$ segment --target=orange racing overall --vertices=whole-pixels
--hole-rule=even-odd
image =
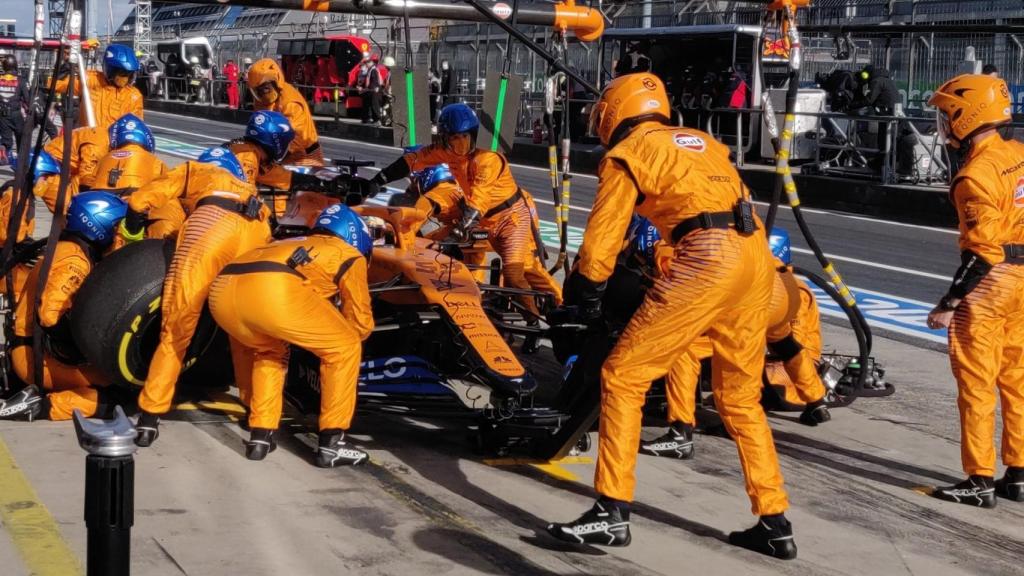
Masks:
[[[50,411],[48,415],[51,420],[69,420],[72,416],[72,411],[77,408],[87,417],[95,415],[99,402],[99,391],[91,385],[101,382],[99,375],[84,366],[72,366],[56,358],[48,351],[44,352],[43,366],[44,377],[41,383],[35,378],[32,342],[33,328],[36,316],[35,303],[38,288],[40,267],[36,266],[30,271],[17,305],[11,354],[12,365],[15,372],[25,383],[39,385],[49,391]],[[39,323],[46,329],[54,328],[71,307],[74,296],[91,270],[93,263],[87,243],[76,238],[59,240],[39,310]]]
[[[816,363],[821,353],[820,318],[816,300],[808,286],[793,275],[791,270],[776,259],[777,272],[773,285],[767,339],[769,349],[785,359],[782,363],[784,375],[774,374],[772,366],[766,367],[769,383],[787,377],[797,398],[785,398],[789,402],[806,404],[821,400],[827,392],[818,375]],[[695,416],[696,388],[699,380],[701,359],[712,357],[712,347],[709,338],[701,337],[694,341],[693,345],[671,368],[665,382],[669,421],[695,425]]]
[[[93,185],[99,162],[109,151],[109,139],[107,129],[82,127],[72,131],[71,156],[69,162],[69,170],[70,178],[65,203],[65,210],[71,200],[80,190],[87,190]],[[52,213],[55,209],[59,190],[59,179],[48,179],[41,190],[38,182],[34,190],[36,196],[41,197]],[[47,143],[43,149],[60,162],[64,155],[63,137],[58,137]]]
[[[994,448],[997,390],[1001,400],[1003,423],[1001,454],[1003,463],[1009,467],[1024,467],[1024,145],[1015,141],[1005,141],[996,133],[972,145],[965,164],[958,173],[951,187],[951,195],[959,216],[960,248],[965,258],[981,258],[992,268],[963,298],[956,308],[948,333],[951,365],[959,390],[958,401],[961,423],[961,452],[964,471],[969,475],[994,476],[996,471],[996,454]]]
[[[121,148],[108,152],[99,162],[94,176],[92,190],[105,190],[121,196],[126,196],[157,178],[165,174],[167,167],[157,156],[136,143],[129,143]],[[178,199],[172,199],[160,208],[152,209],[149,214],[150,223],[147,227],[146,233],[148,238],[166,238],[174,235],[184,223],[185,214]]]
[[[89,69],[86,73],[90,99],[92,103],[97,128],[105,132],[110,125],[125,114],[131,113],[143,120],[143,98],[140,91],[135,87],[131,85],[120,88],[110,83],[102,71]],[[57,93],[64,93],[67,89],[70,78],[64,78],[57,81],[56,88]],[[87,117],[84,105],[79,107],[78,126],[87,126]],[[77,76],[74,84],[75,96],[80,95],[81,89]]]
[[[301,347],[320,358],[320,381],[321,403],[319,429],[349,429],[354,413],[362,343],[374,327],[367,282],[367,260],[353,247],[334,235],[315,234],[305,237],[277,241],[245,253],[223,269],[210,289],[210,309],[217,322],[235,341],[247,348],[253,359],[249,425],[253,428],[277,429],[282,412],[283,390],[288,367],[289,344]],[[306,263],[290,266],[288,262],[302,260],[292,257],[303,249],[310,259]],[[340,311],[331,301],[340,296]]]
[[[129,209],[140,214],[159,208],[175,198],[180,200],[188,216],[177,238],[175,251],[164,285],[161,305],[162,317],[159,343],[151,361],[146,382],[139,399],[139,407],[149,414],[164,414],[170,409],[184,354],[195,330],[211,284],[222,268],[238,256],[270,241],[267,209],[259,203],[254,185],[236,179],[227,171],[214,165],[188,161],[133,193],[128,199]],[[233,342],[232,357],[243,396],[247,393],[248,368]]]
[[[273,82],[279,88],[276,99],[268,102],[257,97],[254,102],[254,111],[267,110],[279,112],[286,117],[295,133],[295,137],[289,147],[289,152],[281,164],[305,166],[324,166],[324,158],[314,120],[306,100],[298,90],[284,80],[284,76],[276,61],[266,58],[253,63],[247,74],[247,82],[250,89],[255,91],[258,86],[267,82]]]
[[[651,381],[663,377],[699,336],[707,334],[713,350],[712,389],[725,426],[735,440],[754,514],[771,515],[784,512],[788,505],[772,437],[760,402],[766,327],[774,274],[763,226],[754,217],[757,229],[744,235],[732,227],[695,228],[674,238],[673,231],[703,212],[731,216],[735,206],[749,194],[729,160],[728,149],[703,132],[666,126],[655,122],[641,122],[609,151],[599,166],[599,188],[587,226],[576,272],[595,284],[609,279],[633,212],[650,219],[664,238],[673,238],[676,249],[667,276],[656,279],[603,366],[599,453],[595,478],[596,491],[607,497],[627,502],[634,500],[636,452],[640,443],[641,411]]]

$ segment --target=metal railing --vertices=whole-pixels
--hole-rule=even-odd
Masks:
[[[902,184],[944,187],[950,183],[949,157],[934,135],[936,119],[930,116],[851,114],[828,112],[796,112],[797,116],[817,118],[815,129],[794,134],[794,146],[799,146],[802,139],[813,148],[813,157],[796,159],[792,164],[801,165],[801,172],[869,180],[887,185]],[[755,144],[761,144],[767,136],[762,122],[750,123],[747,118],[760,118],[763,112],[760,108],[710,108],[703,129],[731,147],[738,167],[742,167],[752,159],[750,154]],[[761,131],[756,136],[746,129],[750,125],[761,125]],[[773,159],[759,152],[756,158],[767,164]],[[724,135],[721,126],[728,126],[732,132]]]

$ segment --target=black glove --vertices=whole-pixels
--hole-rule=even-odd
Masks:
[[[137,212],[129,208],[127,211],[122,223],[124,230],[131,236],[140,236],[144,230],[146,222],[146,215],[143,213]]]
[[[380,171],[369,181],[374,184],[379,188],[384,187],[388,182],[387,178],[384,171]]]
[[[358,194],[364,198],[371,198],[376,196],[380,191],[381,185],[377,183],[376,178],[372,179],[366,179],[357,176],[352,178],[347,182],[349,194]]]
[[[582,322],[596,319],[601,316],[602,301],[607,282],[596,283],[574,269],[569,275],[565,282],[563,289],[564,302],[566,306],[577,306],[579,310],[579,316]]]

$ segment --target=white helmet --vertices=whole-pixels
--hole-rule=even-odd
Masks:
[[[391,56],[386,56],[383,60],[383,65],[388,68],[392,68],[395,67],[396,63],[395,58]]]
[[[196,65],[194,64],[199,64],[199,60],[197,56],[191,56],[189,60],[190,63]]]
[[[245,57],[243,60],[243,64],[245,64],[249,65],[253,63],[252,59],[249,57]]]

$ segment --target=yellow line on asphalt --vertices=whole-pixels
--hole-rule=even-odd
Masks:
[[[544,473],[557,479],[573,482],[579,482],[580,478],[570,470],[561,466],[565,464],[588,464],[593,463],[593,459],[585,456],[571,456],[560,459],[548,461],[525,458],[508,458],[484,459],[483,464],[496,467],[509,466],[529,465]]]
[[[6,445],[0,437],[0,513],[0,519],[28,569],[35,576],[67,576],[84,574],[80,561],[65,542],[55,521],[39,498],[11,455]]]

